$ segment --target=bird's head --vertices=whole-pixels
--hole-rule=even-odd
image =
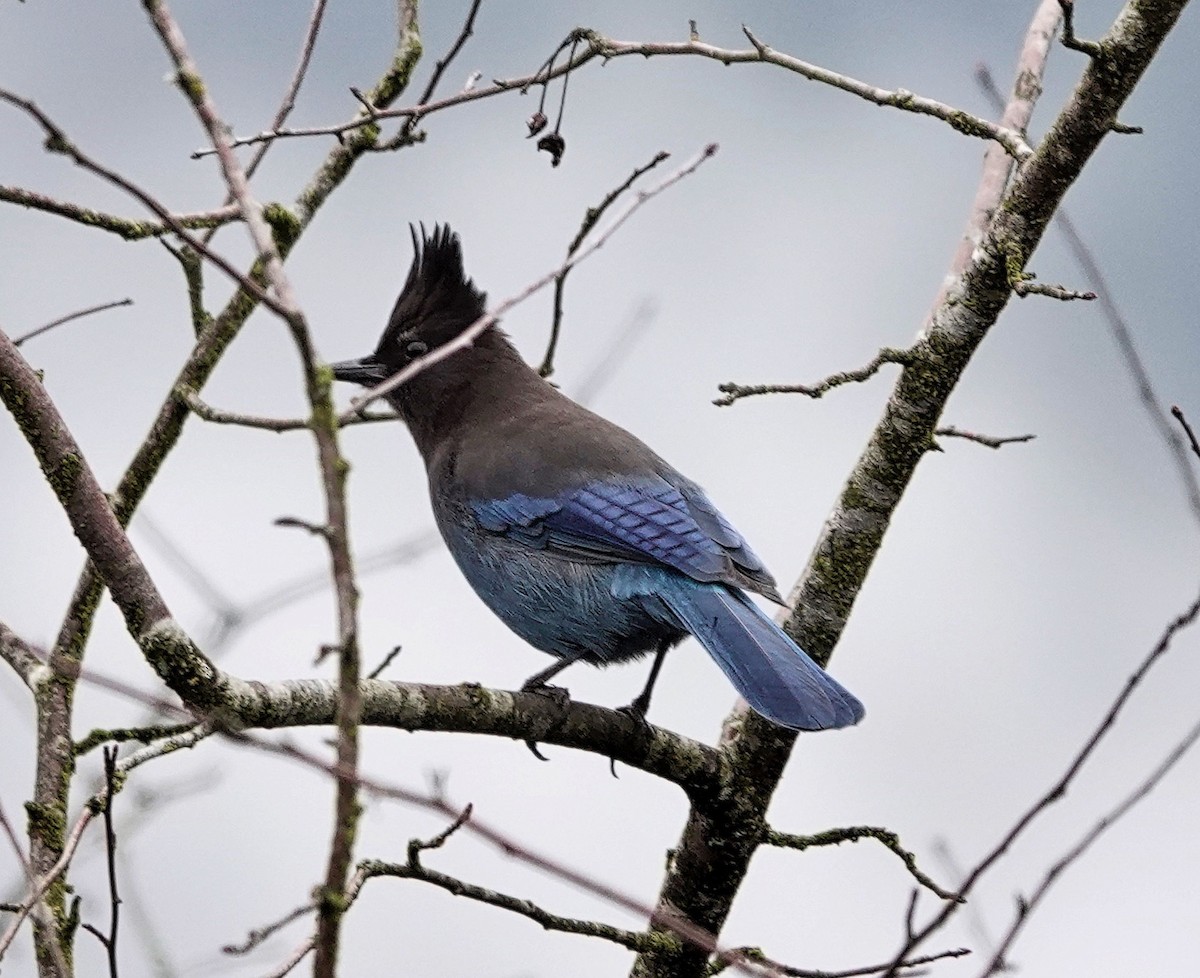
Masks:
[[[337,379],[369,386],[379,384],[429,352],[455,338],[485,313],[486,297],[465,274],[460,238],[445,225],[438,225],[430,235],[421,227],[419,236],[416,228],[410,227],[414,248],[414,256],[407,278],[374,353],[361,358],[336,363],[331,366]],[[450,357],[421,373],[443,373],[458,357]]]

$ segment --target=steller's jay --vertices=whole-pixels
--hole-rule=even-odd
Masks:
[[[436,523],[462,572],[483,601],[519,636],[559,660],[529,679],[522,688],[535,690],[575,661],[604,665],[656,652],[647,685],[626,711],[643,720],[665,652],[690,633],[696,637],[752,708],[778,725],[805,730],[843,727],[861,720],[861,703],[813,662],[746,594],[747,589],[783,604],[765,566],[700,489],[631,434],[568,399],[530,368],[500,330],[492,325],[465,348],[430,366],[386,396],[408,427],[425,462]],[[374,354],[332,365],[336,378],[369,386],[380,383],[426,353],[450,341],[484,314],[486,298],[465,275],[459,238],[446,226],[430,234],[413,232],[414,262]]]

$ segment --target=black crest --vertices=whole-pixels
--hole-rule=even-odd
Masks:
[[[418,341],[431,349],[446,343],[485,313],[487,295],[479,290],[465,273],[460,238],[446,225],[436,225],[431,235],[410,225],[414,248],[414,257],[403,288],[375,353],[380,362],[394,364],[406,358],[406,348]]]

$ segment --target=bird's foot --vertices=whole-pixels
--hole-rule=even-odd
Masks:
[[[649,704],[649,698],[640,695],[628,705],[617,708],[616,712],[629,716],[643,731],[649,731],[651,725],[647,719]]]
[[[649,705],[649,697],[640,694],[634,701],[627,705],[617,708],[617,712],[629,717],[635,723],[635,732],[642,737],[648,738],[652,735],[653,727],[646,717]],[[615,767],[616,759],[610,756],[610,772],[614,778],[618,776]]]
[[[564,687],[554,686],[535,680],[529,680],[521,687],[521,691],[535,693],[545,696],[550,699],[554,706],[564,713],[571,700],[569,690]],[[525,745],[536,758],[542,761],[550,760],[540,750],[537,742],[533,740],[526,740]]]
[[[531,692],[548,697],[556,707],[564,710],[571,701],[570,693],[568,688],[529,681],[520,688],[524,692]]]

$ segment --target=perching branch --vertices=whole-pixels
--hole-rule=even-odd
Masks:
[[[868,441],[820,535],[801,578],[789,595],[788,632],[819,662],[825,663],[836,645],[893,516],[953,392],[972,357],[1011,296],[1011,270],[1023,271],[1063,196],[1109,130],[1109,126],[1181,13],[1185,0],[1136,0],[1125,7],[1104,42],[1110,54],[1101,70],[1093,61],[1039,148],[1008,180],[1012,162],[990,151],[962,250],[921,333],[922,356],[903,366],[882,417]],[[659,908],[683,914],[716,934],[721,930],[754,851],[773,792],[789,759],[796,735],[776,729],[741,707],[727,718],[722,750],[737,758],[732,775],[736,799],[723,804],[694,805],[659,895]],[[1060,15],[1057,0],[1045,0],[1038,9],[1023,51],[1006,120],[1021,117],[1037,96],[1049,38]],[[635,978],[700,978],[707,961],[686,946],[677,954],[641,954],[632,971]]]

